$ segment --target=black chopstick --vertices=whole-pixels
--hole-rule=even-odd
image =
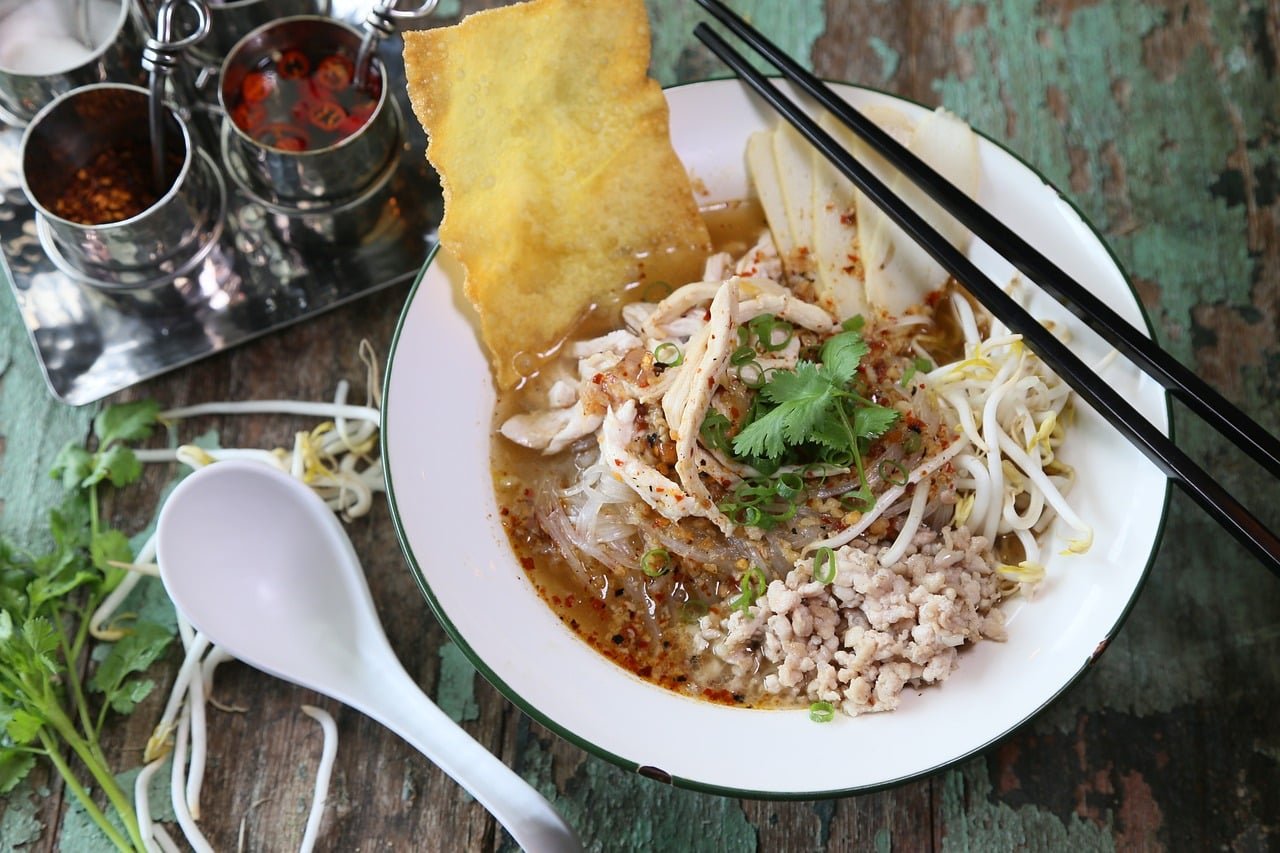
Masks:
[[[1280,441],[1155,343],[1124,320],[1095,295],[862,114],[718,0],[696,1],[771,63],[790,81],[814,98],[984,242],[1197,414],[1275,476],[1280,476]]]
[[[1011,330],[1019,334],[1039,357],[1220,524],[1263,562],[1268,570],[1280,577],[1280,539],[1138,412],[1123,397],[1088,368],[1069,348],[984,275],[978,267],[932,228],[921,216],[894,196],[887,187],[809,117],[803,109],[787,98],[704,22],[695,28],[695,35],[734,70],[743,81],[772,106],[885,213]]]

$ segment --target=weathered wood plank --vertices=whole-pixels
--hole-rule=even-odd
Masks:
[[[1280,842],[1280,732],[1268,716],[1280,695],[1280,587],[1187,502],[1175,497],[1164,544],[1146,589],[1110,650],[1051,710],[993,752],[937,776],[880,793],[821,803],[745,802],[675,790],[613,767],[530,723],[463,661],[431,618],[399,556],[384,506],[350,527],[392,642],[408,668],[474,736],[550,795],[594,850],[1189,849],[1266,849]],[[1075,0],[879,0],[778,3],[734,0],[740,9],[823,75],[873,85],[957,112],[1048,174],[1101,230],[1133,277],[1163,343],[1273,430],[1280,427],[1280,241],[1277,229],[1278,3],[1255,0],[1151,0],[1121,4]],[[216,696],[244,713],[212,711],[203,826],[218,849],[235,849],[243,821],[246,850],[289,849],[300,836],[319,747],[318,731],[297,706],[316,701],[336,712],[342,740],[322,842],[323,849],[491,850],[511,846],[481,808],[388,732],[305,691],[278,684],[238,664],[220,672]],[[149,395],[171,403],[270,396],[327,397],[340,376],[362,382],[355,344],[366,336],[385,354],[403,288],[145,385],[126,396]],[[0,530],[27,536],[55,493],[43,475],[59,445],[85,436],[91,412],[64,409],[46,398],[8,295],[0,296]],[[649,0],[655,31],[653,71],[665,83],[723,74],[688,34],[701,15],[690,2]],[[1213,436],[1179,416],[1178,438],[1273,524],[1280,520],[1280,491]],[[227,445],[284,446],[302,420],[223,417],[185,426],[184,437],[214,427]],[[159,690],[134,717],[110,730],[109,745],[126,766],[135,761],[161,697]],[[122,524],[147,517],[167,472],[158,471],[109,509]],[[0,827],[13,832],[31,818],[56,829],[60,799],[8,802]],[[57,850],[59,836],[49,829],[22,849]],[[451,3],[442,12],[457,17],[463,4]]]

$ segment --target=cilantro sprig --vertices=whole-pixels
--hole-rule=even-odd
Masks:
[[[760,398],[771,405],[761,411],[733,438],[733,451],[739,457],[762,457],[773,460],[781,458],[789,448],[803,448],[810,445],[859,458],[860,441],[879,438],[896,423],[900,415],[897,410],[877,405],[852,389],[859,365],[870,349],[858,331],[844,331],[828,339],[821,349],[821,364],[800,360],[794,370],[774,371],[759,391]]]
[[[141,465],[128,443],[144,439],[155,425],[158,405],[145,401],[105,408],[94,421],[95,450],[71,443],[58,454],[51,474],[67,489],[62,503],[49,511],[48,535],[53,545],[37,553],[0,538],[0,796],[12,790],[42,757],[51,762],[87,813],[119,850],[146,850],[132,803],[115,781],[99,740],[108,712],[128,714],[154,689],[154,683],[141,675],[162,654],[172,638],[167,628],[141,621],[133,623],[85,675],[91,615],[126,575],[117,564],[134,559],[126,535],[104,523],[99,510],[100,490],[106,486],[123,487],[140,478]],[[104,814],[80,779],[87,772],[119,817],[123,834]]]
[[[870,349],[856,323],[828,339],[821,348],[818,362],[801,360],[793,370],[775,370],[768,375],[758,391],[752,411],[730,444],[733,455],[769,475],[785,462],[802,465],[820,463],[855,467],[861,485],[849,496],[866,504],[872,501],[862,459],[870,442],[886,434],[900,419],[899,411],[874,403],[858,391],[858,368]]]

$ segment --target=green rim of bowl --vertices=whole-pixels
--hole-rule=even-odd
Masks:
[[[484,678],[527,715],[569,742],[628,771],[639,772],[645,765],[625,759],[563,727],[513,690],[471,647],[436,598],[407,538],[396,499],[387,439],[388,427],[386,415],[391,403],[390,384],[398,342],[418,290],[440,247],[434,244],[412,286],[396,324],[387,359],[382,388],[383,416],[379,438],[388,504],[396,536],[416,582],[440,624]],[[878,783],[847,788],[796,793],[733,788],[667,774],[670,782],[678,787],[722,796],[779,801],[800,801],[836,798],[888,789],[941,772],[988,751],[1027,725],[1054,703],[1092,667],[1127,620],[1154,565],[1169,515],[1172,486],[1166,479],[1159,522],[1156,527],[1146,563],[1121,614],[1099,642],[1097,649],[1059,689],[1021,720],[980,746],[930,768]],[[979,130],[978,135],[1014,159],[1042,181],[1074,213],[1103,248],[1123,280],[1140,312],[1148,335],[1154,338],[1154,327],[1131,279],[1108,243],[1078,207],[1020,155]],[[930,108],[916,101],[872,87],[828,81],[830,85],[860,89],[893,98],[924,109]],[[732,84],[733,77],[685,83],[667,88],[672,90],[699,86]],[[1173,436],[1172,406],[1168,392],[1161,389],[1169,435]]]

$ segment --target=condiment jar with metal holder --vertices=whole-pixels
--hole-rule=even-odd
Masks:
[[[194,108],[198,101],[194,82],[184,73],[178,73],[184,53],[207,37],[211,28],[210,10],[202,0],[163,0],[157,9],[154,34],[146,39],[141,56],[142,68],[149,73],[150,104],[148,125],[152,143],[152,175],[158,187],[165,183],[163,160],[165,123],[162,119],[171,82],[178,107],[193,127],[197,138],[212,150],[217,137],[215,129],[207,113]],[[179,35],[176,19],[184,8],[193,14],[193,24],[186,35]]]
[[[215,165],[207,153],[194,144],[185,122],[173,109],[161,104],[160,154],[164,178],[158,187],[154,182],[151,139],[147,132],[149,107],[156,101],[141,87],[117,84],[97,84],[69,91],[46,106],[31,122],[22,138],[22,176],[24,193],[38,214],[36,226],[41,241],[54,264],[76,278],[106,290],[127,289],[165,280],[184,266],[216,237],[220,224],[220,185]]]
[[[354,85],[358,87],[366,85],[371,65],[379,42],[393,36],[396,29],[395,20],[414,20],[426,17],[432,13],[438,4],[438,0],[426,0],[418,8],[411,10],[401,10],[397,8],[396,0],[380,0],[370,11],[365,21],[365,31],[360,46],[356,61]]]
[[[387,90],[385,70],[376,55],[378,42],[395,32],[395,20],[424,17],[434,9],[437,0],[428,0],[412,11],[397,10],[391,0],[381,0],[367,16],[363,32],[343,22],[323,16],[298,16],[276,20],[246,35],[226,56],[219,77],[219,102],[224,114],[222,137],[223,153],[233,178],[246,182],[243,188],[273,205],[312,211],[350,204],[393,167],[403,140],[403,118]]]
[[[118,0],[114,4],[103,0],[25,0],[0,3],[0,27],[4,36],[0,50],[0,122],[22,128],[42,108],[58,96],[80,86],[108,81],[139,82],[135,63],[140,37],[131,16],[133,0]],[[38,30],[24,33],[24,28],[43,27],[45,19],[62,22],[70,28],[65,41],[49,41],[58,32],[55,24],[50,31]]]
[[[209,19],[201,0],[163,0],[158,13],[156,37],[147,39],[142,62],[151,75],[151,90],[125,85],[101,84],[79,88],[57,98],[33,118],[22,139],[23,189],[40,216],[37,228],[51,258],[80,279],[107,289],[124,289],[167,278],[214,239],[220,227],[222,189],[215,164],[195,140],[183,115],[166,98],[166,81],[172,77],[182,51],[208,34]],[[189,34],[178,35],[177,15],[184,8],[191,11]]]

